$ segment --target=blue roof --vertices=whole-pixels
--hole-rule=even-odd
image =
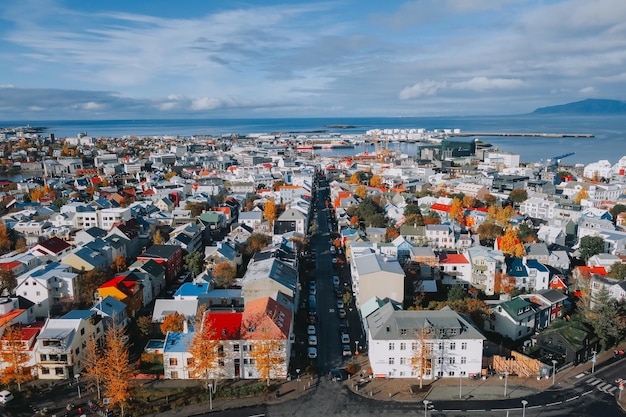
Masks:
[[[122,313],[125,309],[127,305],[111,296],[107,296],[99,302],[92,307],[92,311],[96,309],[103,312],[106,316],[112,317],[116,314],[119,318],[121,311]]]
[[[168,332],[164,344],[164,353],[173,352],[187,352],[195,334],[191,332],[187,333],[177,332]]]
[[[548,268],[535,259],[532,259],[527,261],[527,266],[530,268],[532,268],[542,272],[548,272]]]
[[[347,236],[357,234],[357,230],[349,228],[341,230],[341,235],[343,236]]]
[[[90,310],[72,310],[60,318],[63,319],[82,319],[86,320],[88,319],[95,314],[96,314],[94,311]]]
[[[523,263],[521,258],[506,258],[507,270],[507,274],[513,277],[527,277],[528,275],[526,267]]]
[[[177,296],[198,296],[206,294],[208,290],[208,282],[203,282],[201,283],[185,283],[181,285],[174,295]]]

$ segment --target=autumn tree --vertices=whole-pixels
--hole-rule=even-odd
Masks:
[[[11,290],[15,288],[17,284],[17,280],[13,271],[9,269],[0,269],[0,295],[2,294],[2,290],[6,288],[7,289]]]
[[[271,241],[270,237],[264,234],[260,233],[253,233],[246,241],[245,253],[252,254],[258,252],[264,248],[268,246]]]
[[[104,358],[104,353],[100,341],[96,338],[95,334],[91,334],[88,338],[85,346],[84,371],[82,375],[84,382],[90,390],[95,390],[99,399],[101,398],[101,394],[102,384],[106,373],[105,369],[107,365]]]
[[[622,279],[626,278],[626,264],[625,264],[621,262],[617,262],[613,264],[612,264],[607,274],[609,277],[618,279]]]
[[[126,270],[127,269],[126,260],[124,256],[123,255],[119,255],[114,261],[114,262],[111,267],[117,271],[118,273]]]
[[[151,334],[152,332],[153,327],[152,316],[141,316],[137,318],[137,326],[139,331],[143,336],[147,336]]]
[[[28,249],[26,242],[26,240],[22,237],[18,237],[15,242],[15,251],[19,253],[23,253],[27,251]]]
[[[386,228],[386,235],[385,237],[388,242],[392,241],[398,237],[400,236],[400,234],[398,230],[394,227],[392,226],[390,226]]]
[[[502,227],[506,227],[508,225],[511,218],[515,212],[512,206],[511,207],[510,205],[503,208],[501,208],[497,210],[496,219],[496,224],[497,224]]]
[[[474,197],[467,195],[465,195],[462,200],[462,203],[463,207],[468,208],[472,208],[474,207],[476,203],[476,199]]]
[[[165,243],[165,240],[162,235],[160,230],[158,229],[157,229],[153,237],[153,243],[157,245],[161,245]]]
[[[515,205],[519,205],[520,204],[528,199],[528,195],[526,190],[522,189],[515,189],[510,192],[509,196],[509,200],[515,204]]]
[[[236,268],[229,262],[221,262],[215,266],[213,273],[213,277],[214,277],[218,286],[222,287],[227,288],[231,286],[236,276]]]
[[[496,272],[494,276],[494,293],[501,293],[510,294],[515,290],[516,286],[516,282],[515,278],[510,276],[505,273],[500,272]]]
[[[425,225],[432,225],[441,224],[441,219],[438,213],[432,211],[428,213],[428,215],[423,219]]]
[[[118,407],[123,417],[124,409],[130,399],[131,387],[131,379],[134,369],[130,359],[128,347],[125,342],[126,340],[123,327],[114,319],[113,322],[107,329],[105,333],[105,348],[103,353],[103,357],[105,365],[104,369],[103,388],[104,397],[109,399],[109,407],[113,408]]]
[[[11,247],[11,242],[8,230],[5,223],[2,221],[0,221],[0,254],[3,254],[9,252]]]
[[[515,257],[522,257],[524,254],[524,249],[517,235],[516,231],[513,227],[509,226],[506,230],[500,242],[501,243],[500,248],[504,254],[509,255]]]
[[[259,375],[260,379],[265,381],[269,388],[271,378],[275,378],[284,376],[285,354],[285,345],[286,341],[283,337],[282,333],[274,329],[274,324],[269,317],[266,316],[253,319],[243,327],[247,330],[246,337],[251,343],[251,347],[248,353],[253,360]]]
[[[95,294],[99,286],[105,283],[107,279],[107,275],[103,271],[98,268],[94,269],[94,270],[79,274],[77,278],[77,289],[79,302],[85,305],[89,305],[93,303]]]
[[[383,178],[379,175],[373,175],[370,179],[369,185],[372,187],[379,188],[383,186]]]
[[[586,187],[582,187],[574,199],[574,204],[579,204],[581,203],[583,199],[587,199],[589,197],[588,194]]]
[[[274,222],[277,216],[277,209],[276,207],[274,198],[270,198],[265,204],[264,210],[263,214],[265,219],[270,223],[270,227],[274,228],[273,227]]]
[[[367,196],[367,189],[365,185],[361,184],[355,188],[354,194],[358,197],[362,199],[365,199]]]
[[[39,202],[39,201],[44,194],[42,189],[40,188],[35,188],[30,192],[29,197],[31,202]]]
[[[216,333],[211,321],[202,320],[195,325],[196,330],[194,335],[189,344],[188,351],[191,356],[188,366],[190,378],[202,380],[207,391],[210,387],[211,381],[221,378],[221,369],[220,362],[223,357],[223,351],[221,348],[221,343],[219,338],[222,332]]]
[[[355,173],[351,175],[348,181],[349,184],[355,185],[360,183],[358,175]]]
[[[359,218],[356,216],[352,216],[350,219],[350,226],[353,228],[357,228],[359,224]]]
[[[424,322],[424,326],[419,333],[419,338],[414,342],[412,342],[412,355],[410,358],[411,369],[416,373],[419,378],[420,384],[420,389],[422,389],[424,376],[432,374],[432,344],[427,341],[432,338],[432,331],[428,332],[425,330],[426,322]]]
[[[21,385],[25,382],[31,379],[31,375],[29,371],[28,363],[30,358],[29,354],[22,339],[22,330],[21,325],[13,325],[6,328],[0,343],[0,360],[6,365],[0,377],[0,381],[4,384],[16,383],[19,392],[21,389]]]
[[[176,312],[168,314],[163,317],[163,321],[160,326],[161,331],[165,336],[169,332],[182,332],[184,328],[184,323],[186,318],[184,314]]]
[[[455,221],[459,224],[462,224],[465,210],[460,199],[456,198],[454,198],[451,205],[449,215],[451,220]]]

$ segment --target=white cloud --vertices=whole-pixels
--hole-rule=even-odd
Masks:
[[[581,88],[579,91],[580,94],[585,95],[590,95],[597,94],[598,92],[596,88],[592,86],[586,86],[588,87]]]
[[[15,88],[15,86],[11,84],[0,84],[0,88],[4,89]]]
[[[85,110],[100,110],[104,108],[105,106],[99,103],[95,102],[91,101],[93,102],[89,102],[78,104],[77,107],[82,109]]]
[[[406,87],[401,91],[399,95],[400,99],[405,100],[422,96],[431,96],[436,95],[437,91],[443,88],[446,88],[447,84],[446,82],[441,82],[428,79],[417,83],[410,87]]]
[[[524,82],[519,79],[491,78],[483,77],[475,77],[467,81],[458,82],[453,84],[452,87],[457,89],[478,91],[480,92],[495,89],[512,89],[519,88],[524,86]]]
[[[204,97],[198,98],[192,100],[190,108],[192,110],[212,110],[220,107],[221,103],[219,99],[208,97]]]

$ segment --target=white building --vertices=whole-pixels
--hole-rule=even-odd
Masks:
[[[377,297],[382,299],[389,298],[398,302],[402,302],[404,298],[404,288],[405,274],[397,259],[396,259],[373,253],[369,253],[361,256],[355,256],[352,253],[351,262],[351,267],[353,283],[353,289],[355,296],[355,302],[357,306],[373,297]]]
[[[482,365],[483,343],[485,339],[474,326],[454,311],[447,307],[440,310],[427,310],[411,311],[395,310],[392,303],[387,303],[366,318],[370,366],[375,377],[388,378],[417,378],[432,379],[436,377],[463,377],[481,374]]]

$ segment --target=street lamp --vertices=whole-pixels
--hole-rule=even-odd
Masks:
[[[525,412],[526,406],[528,403],[528,401],[526,400],[521,400],[521,402],[523,406],[523,412],[522,417],[525,417]]]
[[[210,410],[212,410],[212,400],[213,388],[213,384],[208,384],[208,386],[210,397]]]
[[[460,372],[459,375],[459,399],[462,399],[462,376]]]
[[[595,351],[592,351],[593,356],[592,359],[592,375],[595,371],[596,356],[597,352],[594,350]]]
[[[552,359],[553,368],[552,381],[552,385],[556,384],[555,383],[556,366],[557,360]]]
[[[81,392],[79,382],[80,374],[76,374],[75,376],[77,387],[78,394],[78,398],[81,399]]]
[[[505,371],[504,374],[505,379],[504,388],[504,397],[508,396],[507,395],[507,384],[509,371]]]
[[[298,393],[300,389],[300,371],[301,371],[298,367],[296,370],[297,374],[298,388]]]
[[[358,355],[359,353],[359,348],[358,350],[359,345],[359,341],[357,340],[355,340],[355,355]]]
[[[424,417],[428,417],[427,416],[428,405],[432,403],[431,401],[425,399],[424,401],[423,399],[424,407]]]

